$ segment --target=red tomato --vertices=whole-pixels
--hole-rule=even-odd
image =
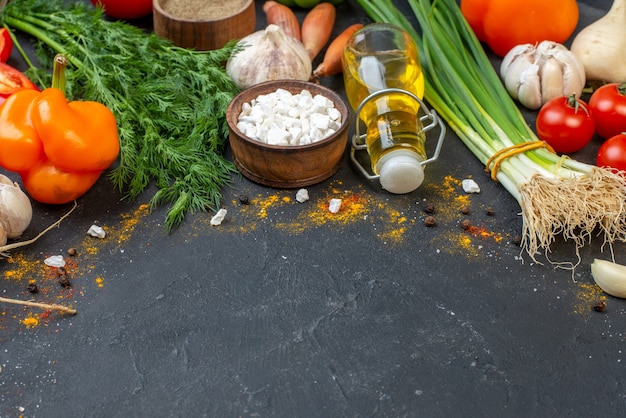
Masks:
[[[12,52],[13,46],[13,42],[10,35],[9,31],[5,28],[0,28],[0,62],[6,62],[9,58]]]
[[[0,102],[2,102],[14,92],[25,89],[38,89],[23,73],[6,63],[0,62]]]
[[[100,5],[104,8],[105,13],[112,18],[130,20],[137,19],[151,14],[153,9],[152,0],[91,0],[92,4],[97,6]]]
[[[596,90],[592,95],[589,102],[589,106],[592,110],[596,126],[596,131],[602,138],[610,138],[622,132],[626,132],[626,82],[620,83],[612,83],[604,85]]]
[[[539,111],[536,122],[537,133],[540,139],[546,141],[557,152],[566,154],[576,152],[580,150],[590,142],[595,132],[595,123],[591,111],[586,103],[572,95],[568,97],[563,96],[551,100],[544,104]]]
[[[608,167],[620,170],[626,171],[626,133],[621,133],[610,138],[601,145],[596,158],[596,165],[602,167]]]

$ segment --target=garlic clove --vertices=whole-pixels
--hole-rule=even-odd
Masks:
[[[608,294],[620,298],[626,298],[626,266],[608,261],[599,259],[595,259],[591,265],[591,270],[593,278],[600,288]]]
[[[500,69],[501,73],[506,73],[511,65],[517,60],[521,57],[527,56],[528,51],[532,46],[529,44],[522,44],[516,46],[510,50],[508,54],[502,60]]]
[[[557,97],[564,96],[564,90],[563,67],[552,57],[548,57],[544,62],[541,68],[541,91],[542,101],[545,102]]]
[[[518,100],[530,109],[537,109],[542,106],[541,86],[539,74],[539,66],[535,64],[531,64],[526,69],[521,72],[520,79],[520,86],[518,90]]]
[[[586,80],[584,74],[584,69],[582,76],[574,67],[570,66],[566,66],[563,70],[563,86],[564,95],[576,94],[576,92],[580,92],[576,97],[580,97],[585,86]]]
[[[564,76],[566,79],[564,83],[571,91],[582,91],[586,83],[586,75],[584,66],[580,59],[577,58],[575,54],[563,46],[554,53],[554,57],[561,62],[566,62],[570,65],[565,65],[563,68]],[[566,91],[565,95],[569,95]]]
[[[516,45],[503,59],[500,70],[504,80],[505,87],[509,93],[514,99],[518,99],[518,92],[521,82],[520,80],[522,71],[533,61],[532,56],[528,54],[528,50],[532,47],[530,44]]]

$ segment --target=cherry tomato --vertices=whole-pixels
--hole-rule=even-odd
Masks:
[[[622,132],[626,132],[626,82],[620,83],[612,83],[604,85],[596,90],[592,95],[589,101],[589,106],[592,111],[596,125],[596,131],[602,138],[610,138]]]
[[[7,97],[20,90],[27,89],[32,89],[39,90],[23,73],[6,63],[0,62],[0,103],[4,101]]]
[[[566,154],[576,152],[585,147],[591,140],[595,132],[595,123],[591,111],[585,102],[572,95],[568,97],[558,97],[547,102],[541,108],[537,116],[536,125],[537,133],[540,139],[546,141],[556,152]]]
[[[13,46],[13,42],[9,32],[6,28],[0,28],[0,62],[6,62],[9,58],[12,52]]]
[[[620,170],[626,171],[626,133],[621,133],[614,136],[605,141],[601,146],[596,157],[596,165],[602,167],[608,167]]]
[[[141,18],[151,14],[153,9],[153,0],[91,0],[91,3],[96,6],[101,5],[104,9],[105,14],[113,18],[129,20]]]

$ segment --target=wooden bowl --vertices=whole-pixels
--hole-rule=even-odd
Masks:
[[[240,39],[250,34],[255,30],[256,22],[255,0],[220,0],[204,1],[202,6],[197,6],[202,2],[192,1],[189,6],[181,7],[186,0],[153,0],[153,25],[154,31],[158,36],[168,39],[178,46],[198,50],[212,50],[222,48],[229,40]],[[175,10],[175,5],[180,8],[180,12]]]
[[[349,109],[344,99],[331,89],[311,82],[294,80],[276,80],[259,84],[242,91],[232,100],[227,109],[227,121],[229,129],[229,141],[235,165],[245,177],[259,184],[279,188],[298,188],[320,183],[335,174],[343,164],[348,135],[349,117]],[[295,94],[307,89],[313,96],[320,94],[331,100],[342,115],[341,126],[335,133],[317,142],[305,145],[270,145],[244,135],[236,126],[244,103],[249,103],[260,95],[272,93],[280,88]]]

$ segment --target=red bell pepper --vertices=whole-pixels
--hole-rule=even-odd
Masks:
[[[13,42],[9,31],[5,28],[0,28],[0,62],[6,62],[9,58],[12,52],[13,46]]]
[[[4,102],[6,99],[14,93],[21,90],[28,89],[39,90],[36,85],[21,72],[15,68],[3,62],[0,62],[0,103]]]

